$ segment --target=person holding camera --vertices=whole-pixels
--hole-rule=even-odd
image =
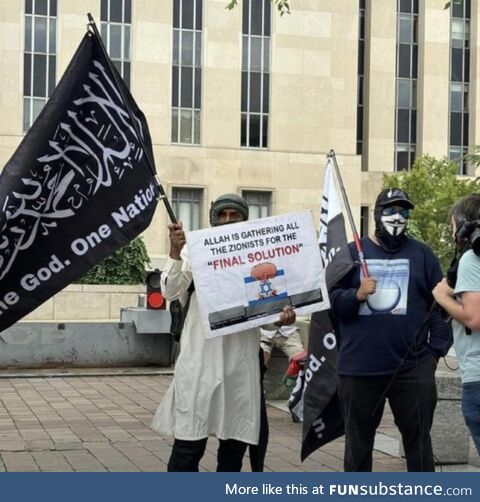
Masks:
[[[167,300],[183,299],[183,305],[190,294],[190,303],[181,335],[181,350],[175,366],[174,378],[155,414],[152,426],[157,432],[175,437],[167,469],[171,472],[197,472],[206,448],[208,437],[212,435],[220,439],[217,455],[217,472],[236,472],[241,470],[244,455],[249,445],[252,470],[262,470],[268,434],[268,428],[261,387],[261,367],[259,362],[260,340],[260,329],[253,329],[214,338],[207,338],[201,327],[200,309],[196,292],[192,286],[193,277],[186,245],[186,236],[181,224],[169,224],[170,253],[162,273],[161,286]],[[236,194],[224,194],[213,202],[210,209],[210,223],[212,227],[240,222],[248,220],[249,210],[247,200]],[[294,324],[296,316],[292,306],[285,306],[276,323],[266,326],[269,330],[279,326]]]
[[[445,278],[433,289],[433,295],[436,301],[453,318],[454,346],[460,367],[462,382],[462,410],[466,424],[469,429],[478,452],[480,455],[480,194],[471,194],[460,199],[451,210],[451,220],[453,235],[456,245],[456,256],[448,275],[448,282]]]

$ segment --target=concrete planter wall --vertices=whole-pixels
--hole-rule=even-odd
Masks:
[[[97,367],[141,366],[153,365],[158,366],[167,366],[171,365],[172,339],[170,333],[138,333],[134,323],[108,322],[69,322],[65,323],[49,322],[20,322],[0,333],[0,369],[34,368]]]
[[[137,306],[139,294],[145,294],[145,286],[141,284],[132,286],[116,285],[70,285],[42,305],[23,319],[22,321],[59,321],[120,320],[120,308]]]
[[[170,333],[138,333],[134,322],[120,322],[120,309],[138,305],[138,294],[144,294],[146,286],[90,285],[71,285],[50,299],[29,315],[0,334],[0,368],[100,367],[123,366],[143,366],[147,365],[166,366],[171,364],[172,339]]]

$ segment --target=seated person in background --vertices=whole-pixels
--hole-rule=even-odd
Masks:
[[[305,351],[300,335],[299,328],[294,325],[289,326],[281,326],[274,331],[261,328],[261,347],[263,350],[265,364],[268,368],[273,347],[275,347],[282,351],[288,358],[289,362],[292,358],[300,353],[304,353]]]

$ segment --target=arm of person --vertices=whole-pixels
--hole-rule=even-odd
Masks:
[[[376,280],[370,277],[362,279],[358,288],[352,287],[347,288],[342,286],[342,282],[338,285],[340,286],[332,288],[329,292],[332,312],[335,318],[345,321],[356,317],[361,303],[366,301],[369,295],[374,294],[376,290]]]
[[[286,326],[294,324],[296,320],[296,314],[292,306],[285,306],[281,312],[279,320],[273,324],[277,327]]]
[[[428,347],[431,353],[438,359],[445,356],[453,343],[453,336],[451,323],[445,317],[438,308],[433,311],[431,319],[430,318],[429,328]]]
[[[436,285],[433,291],[433,295],[438,304],[441,305],[450,316],[461,324],[473,330],[480,330],[480,291],[466,291],[461,294],[461,302],[456,301],[454,290],[447,284],[446,279],[444,279]]]
[[[170,244],[170,253],[166,263],[162,272],[161,281],[161,286],[162,292],[167,300],[172,301],[178,299],[183,299],[189,288],[193,278],[185,248],[186,238],[180,221],[178,224],[168,224]]]
[[[427,346],[431,353],[438,359],[446,355],[453,343],[453,336],[451,324],[445,317],[439,308],[434,308],[431,317],[428,328],[428,339]],[[434,297],[431,292],[435,284],[442,279],[443,275],[439,261],[431,249],[425,246],[424,263],[424,269],[426,273],[427,284],[425,286],[425,299],[430,307],[433,303]]]
[[[280,314],[279,319],[273,323],[262,325],[261,328],[267,331],[272,331],[277,332],[279,327],[291,325],[295,323],[296,319],[296,314],[294,310],[290,305],[285,306]]]
[[[436,300],[448,313],[453,318],[466,327],[472,330],[480,330],[480,257],[475,254],[471,249],[462,255],[459,262],[455,290],[452,290],[445,281],[441,281],[433,290],[433,294]],[[461,296],[461,301],[456,300],[455,296]]]

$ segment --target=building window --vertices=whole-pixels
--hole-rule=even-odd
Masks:
[[[254,219],[267,217],[271,215],[271,207],[272,193],[268,191],[263,191],[243,190],[242,194],[249,206],[249,219]]]
[[[173,56],[172,79],[172,143],[200,144],[201,104],[202,62],[202,0],[174,0],[173,25]]]
[[[359,0],[359,30],[358,53],[357,78],[358,82],[357,109],[357,134],[356,153],[360,155],[363,151],[364,125],[364,73],[365,51],[365,0]]]
[[[109,55],[112,61],[122,77],[127,86],[130,87],[131,67],[130,59],[131,55],[131,0],[101,0],[101,35]]]
[[[183,223],[183,229],[187,231],[201,229],[201,219],[203,195],[203,189],[179,188],[173,188],[172,193],[172,208],[178,220]]]
[[[270,0],[244,0],[242,9],[243,17],[242,40],[242,69],[241,92],[241,147],[268,148],[268,134],[270,71],[270,29],[271,15]]]
[[[395,125],[395,170],[400,171],[410,169],[414,161],[416,148],[417,100],[418,42],[418,0],[397,0],[397,43],[396,66],[396,102]]]
[[[469,60],[470,54],[470,10],[471,4],[470,0],[465,0],[459,3],[452,3],[450,23],[450,62],[449,131],[449,149],[448,154],[450,159],[458,163],[459,167],[459,174],[467,174],[465,156],[468,152],[469,118],[469,92],[470,70]]]
[[[56,34],[57,0],[26,0],[25,5],[25,24],[24,65],[24,109],[23,130],[27,131],[37,117],[55,88],[56,74]]]
[[[369,207],[367,206],[361,206],[360,219],[360,236],[361,238],[366,237],[368,237],[369,233]]]

